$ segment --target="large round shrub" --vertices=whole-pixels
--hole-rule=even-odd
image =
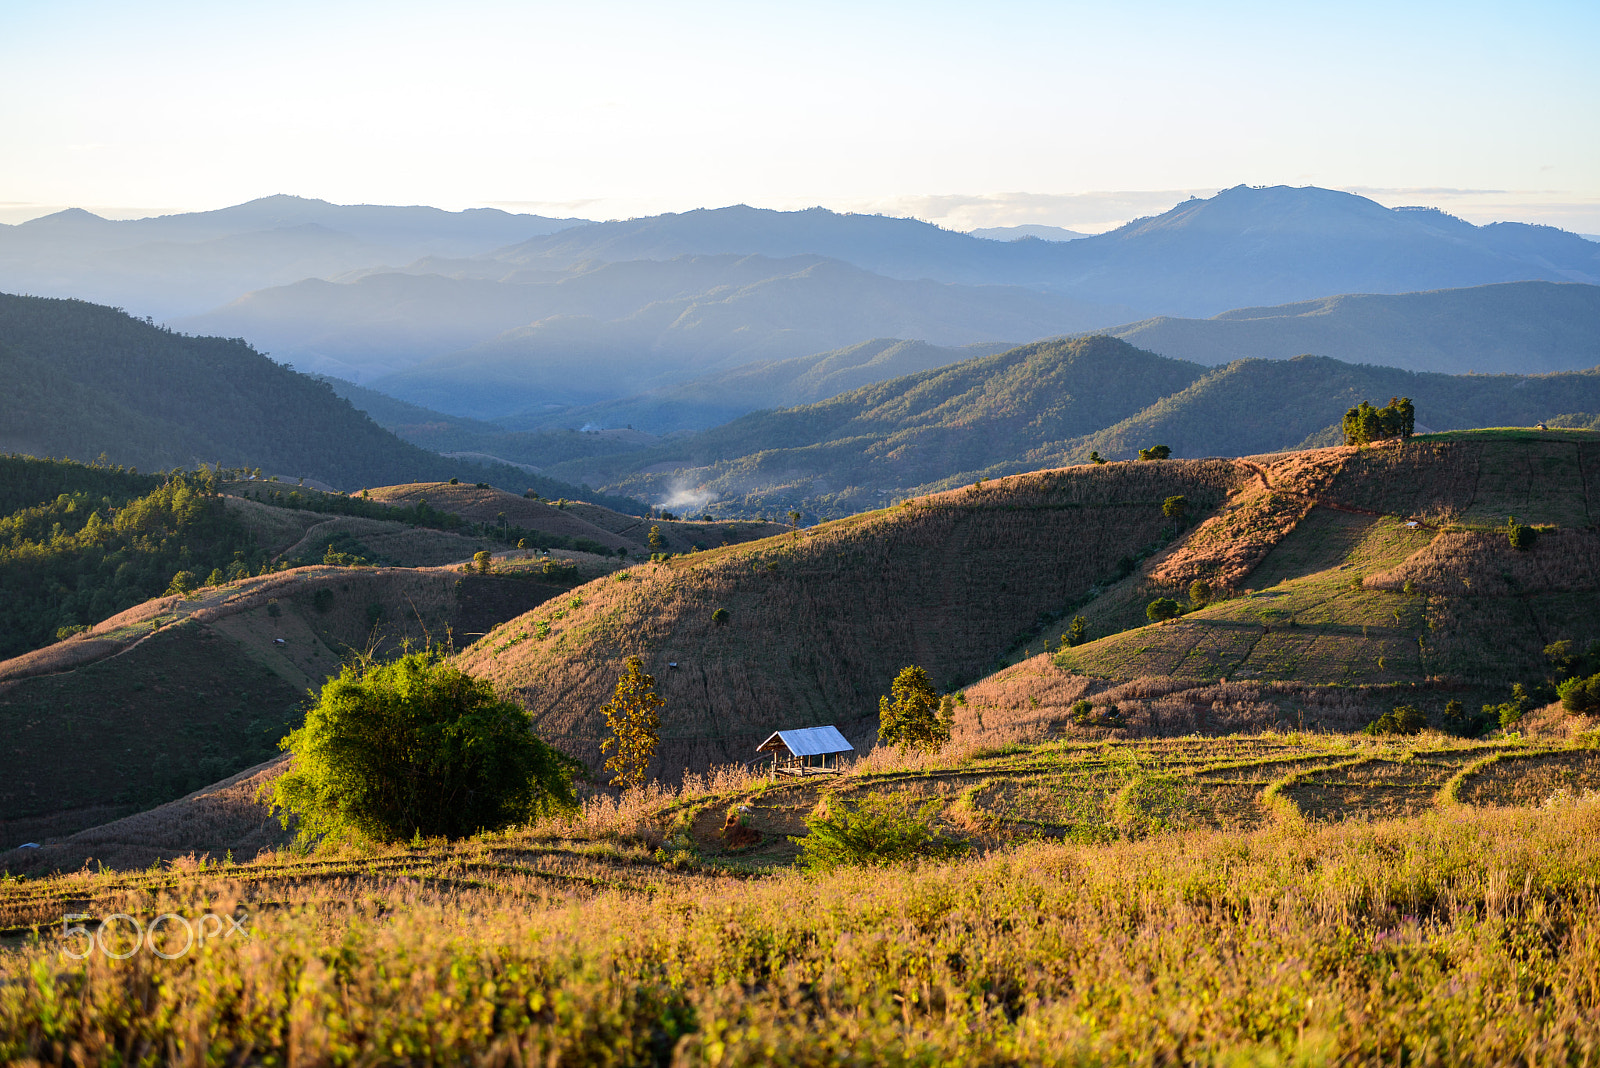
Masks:
[[[387,842],[422,836],[460,837],[529,820],[541,813],[575,806],[572,778],[582,765],[532,735],[530,716],[519,705],[498,698],[489,684],[450,666],[435,651],[420,651],[388,663],[367,662],[347,667],[327,682],[304,724],[279,744],[295,756],[291,769],[273,784],[271,799],[274,810],[296,818],[302,842],[356,834]]]

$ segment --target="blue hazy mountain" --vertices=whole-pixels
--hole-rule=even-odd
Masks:
[[[86,299],[122,306],[135,315],[163,319],[200,312],[256,289],[387,263],[401,266],[425,256],[471,256],[585,222],[483,209],[449,212],[437,208],[343,205],[280,194],[217,210],[128,220],[109,220],[80,209],[70,209],[15,225],[0,225],[0,289]]]

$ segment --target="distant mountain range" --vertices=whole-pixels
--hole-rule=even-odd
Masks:
[[[116,223],[73,210],[0,230],[0,286],[107,299],[197,333],[241,337],[297,368],[341,377],[432,410],[524,428],[619,423],[660,431],[700,428],[746,409],[823,399],[814,390],[863,385],[860,374],[889,376],[926,367],[897,360],[860,366],[833,384],[785,386],[757,366],[840,351],[886,337],[939,347],[990,346],[1110,330],[1154,351],[1206,363],[1306,353],[1436,370],[1562,370],[1593,363],[1591,287],[1600,283],[1600,245],[1553,228],[1511,223],[1476,226],[1432,209],[1389,209],[1356,195],[1314,188],[1239,186],[1103,234],[1069,240],[993,240],[908,219],[739,206],[600,223],[481,211],[345,206],[278,196],[217,211]]]
[[[479,209],[451,212],[429,207],[349,206],[279,194],[219,210],[127,220],[109,220],[80,209],[70,209],[15,225],[0,225],[0,290],[89,300],[123,307],[137,316],[167,320],[208,310],[256,289],[383,264],[401,266],[427,256],[472,256],[585,222]]]
[[[295,365],[353,379],[411,402],[477,418],[491,419],[543,408],[593,404],[758,362],[811,355],[878,337],[912,337],[947,346],[1009,341],[1076,332],[1117,322],[1130,308],[1089,305],[1070,297],[1020,286],[950,284],[892,278],[820,256],[694,255],[665,261],[639,260],[579,267],[555,281],[515,282],[430,274],[369,274],[346,284],[314,280],[250,295],[221,310],[181,322],[184,328],[227,336],[246,336]]]
[[[1105,332],[1164,355],[1216,366],[1244,357],[1287,358],[1308,353],[1346,361],[1449,373],[1540,373],[1600,366],[1600,286],[1571,283],[1513,282],[1457,289],[1391,295],[1349,294],[1275,307],[1236,309],[1208,319],[1160,317],[1111,329]]]
[[[1025,224],[1024,225],[978,228],[967,232],[972,236],[989,240],[1014,241],[1032,238],[1048,241],[1067,241],[1082,238],[1088,235],[1061,227],[1037,224]]]

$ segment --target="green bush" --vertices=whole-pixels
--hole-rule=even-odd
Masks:
[[[1168,496],[1163,503],[1163,515],[1167,518],[1177,521],[1182,521],[1188,515],[1188,504],[1186,496]]]
[[[1148,604],[1146,612],[1147,618],[1155,622],[1159,622],[1178,617],[1182,613],[1182,609],[1178,602],[1170,598],[1159,598]]]
[[[304,725],[279,743],[295,757],[291,769],[270,787],[271,806],[287,822],[293,817],[302,843],[357,835],[388,843],[420,836],[460,837],[524,822],[546,812],[575,808],[572,780],[582,765],[533,736],[528,711],[496,696],[490,684],[447,664],[439,651],[425,649],[384,665],[370,660],[347,666],[325,684]]]
[[[1585,679],[1575,677],[1558,684],[1557,693],[1563,708],[1571,713],[1585,713],[1600,710],[1600,673]]]
[[[1511,549],[1518,551],[1531,551],[1537,542],[1538,532],[1534,527],[1517,523],[1515,517],[1509,517],[1507,527],[1507,536]]]
[[[1078,726],[1105,728],[1119,728],[1126,725],[1119,707],[1114,704],[1096,708],[1087,699],[1080,699],[1071,706],[1070,712],[1073,723]]]
[[[1191,606],[1195,609],[1205,608],[1211,601],[1214,592],[1204,579],[1195,579],[1188,588],[1188,596]]]
[[[1148,448],[1140,449],[1138,452],[1139,460],[1144,461],[1165,460],[1171,456],[1171,450],[1169,446],[1163,444],[1159,444]]]
[[[1415,735],[1427,726],[1426,716],[1414,707],[1406,705],[1398,705],[1365,727],[1363,732],[1371,736],[1391,735]]]
[[[727,609],[719,607],[713,611],[711,618],[714,625],[721,626],[727,626],[730,617]]]
[[[883,866],[921,857],[946,857],[965,851],[966,843],[947,837],[932,822],[943,803],[937,799],[922,802],[906,794],[873,794],[852,806],[835,796],[826,797],[816,813],[805,818],[807,836],[790,840],[801,846],[800,862],[806,870],[819,873],[850,866]]]

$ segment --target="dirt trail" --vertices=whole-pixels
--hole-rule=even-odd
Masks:
[[[1271,481],[1266,470],[1250,460],[1240,459],[1236,462],[1252,471],[1268,491],[1310,502],[1315,506],[1346,513],[1381,518],[1388,514],[1379,511],[1334,503],[1299,491],[1276,486]],[[1414,519],[1406,522],[1414,522],[1419,529],[1437,530],[1437,528]]]

